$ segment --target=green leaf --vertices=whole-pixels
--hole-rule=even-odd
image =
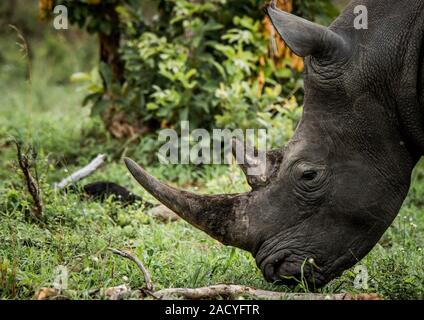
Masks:
[[[97,102],[93,104],[91,111],[91,116],[97,116],[101,114],[108,109],[111,105],[111,101],[103,100],[98,100]]]
[[[91,81],[91,77],[90,74],[81,72],[78,72],[71,75],[70,80],[72,83],[76,83],[85,82]]]

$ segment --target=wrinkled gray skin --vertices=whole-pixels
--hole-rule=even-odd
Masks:
[[[276,29],[288,45],[299,55],[305,57],[305,100],[303,117],[293,137],[285,148],[268,152],[265,181],[248,176],[252,191],[245,194],[202,196],[174,189],[163,184],[148,174],[130,159],[125,160],[130,171],[141,184],[159,200],[186,220],[220,241],[249,251],[255,256],[257,264],[268,281],[291,284],[289,277],[300,278],[302,263],[305,277],[310,286],[321,287],[363,258],[377,242],[396,216],[409,189],[411,172],[424,151],[423,91],[424,77],[424,0],[363,0],[352,2],[329,28],[322,27],[281,11],[273,5],[266,9]],[[369,30],[354,30],[354,7],[360,3],[368,7]],[[313,263],[305,262],[313,258]]]

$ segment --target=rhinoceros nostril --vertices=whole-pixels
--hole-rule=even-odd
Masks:
[[[263,274],[266,280],[270,282],[273,282],[274,280],[274,274],[275,274],[274,270],[274,266],[271,264],[266,264],[263,270]]]
[[[314,269],[309,265],[304,263],[300,260],[291,260],[289,256],[286,260],[277,267],[275,265],[274,274],[275,274],[274,279],[279,279],[272,281],[283,285],[290,286],[294,286],[298,285],[302,281],[306,281],[311,288],[317,288],[321,286],[326,283],[324,275],[318,269]]]
[[[284,260],[281,260],[275,259],[265,265],[263,269],[263,273],[266,280],[270,282],[280,282],[282,278],[281,277],[282,272],[283,268]]]
[[[280,284],[289,286],[296,285],[300,276],[299,270],[295,268],[293,264],[289,263],[285,263],[284,261],[277,261],[279,260],[271,262],[273,263],[268,263],[264,266],[263,271],[264,276],[267,281],[277,284]]]
[[[276,282],[280,280],[279,271],[280,268],[286,258],[288,254],[286,251],[280,251],[275,253],[266,257],[267,258],[262,258],[262,261],[259,261],[259,265],[261,269],[265,279],[269,282]],[[257,259],[261,257],[257,256]]]

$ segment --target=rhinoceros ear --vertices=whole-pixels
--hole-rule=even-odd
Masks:
[[[297,56],[305,57],[310,55],[321,58],[329,56],[336,57],[334,56],[345,51],[348,46],[345,40],[339,35],[328,28],[309,21],[289,13],[283,11],[277,8],[275,0],[266,10],[267,13],[273,25],[284,41]]]

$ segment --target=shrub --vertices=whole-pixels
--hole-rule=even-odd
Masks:
[[[125,137],[167,127],[178,128],[180,121],[189,120],[192,128],[270,128],[270,143],[281,143],[290,136],[299,114],[298,104],[302,104],[301,60],[281,46],[275,50],[269,24],[265,18],[262,8],[267,2],[258,0],[241,1],[229,0],[194,1],[190,0],[133,1],[115,0],[91,0],[82,1],[56,0],[54,4],[65,4],[69,9],[71,21],[91,32],[99,33],[101,40],[107,38],[119,39],[119,48],[109,48],[109,53],[116,55],[115,49],[119,54],[120,67],[113,64],[113,59],[104,58],[98,68],[100,78],[96,72],[89,74],[79,74],[73,79],[87,81],[89,94],[83,103],[91,105],[93,115],[101,115],[109,130],[115,137]],[[321,1],[294,1],[295,12],[312,18],[328,19],[337,13],[329,0]],[[292,10],[291,1],[280,1],[286,4],[285,9]],[[115,42],[109,39],[108,44]]]

